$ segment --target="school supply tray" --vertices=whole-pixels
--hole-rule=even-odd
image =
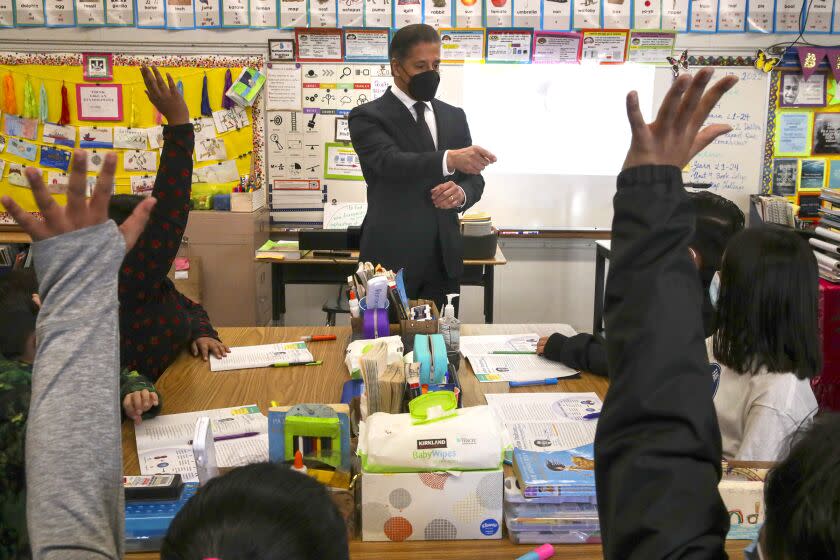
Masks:
[[[125,506],[125,543],[127,552],[158,551],[171,522],[180,510],[196,492],[198,487],[198,483],[185,483],[180,496],[177,500],[164,501],[160,500],[126,501]]]
[[[440,315],[439,311],[434,301],[428,300],[409,300],[410,307],[428,304],[430,306],[433,319],[425,321],[409,320],[401,320],[396,323],[390,323],[389,329],[390,335],[401,335],[406,346],[406,351],[413,346],[414,334],[434,334],[438,332],[438,326]],[[357,340],[363,338],[363,334],[364,322],[362,317],[351,318],[352,339]]]

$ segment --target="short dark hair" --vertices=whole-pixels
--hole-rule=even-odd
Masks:
[[[816,260],[808,244],[793,231],[765,228],[752,228],[739,233],[732,238],[723,257],[713,348],[716,360],[741,373],[756,373],[763,367],[769,372],[792,372],[800,379],[812,378],[820,372],[822,361],[818,323],[818,274]]]
[[[260,463],[238,468],[209,482],[182,508],[170,525],[161,548],[161,560],[199,560],[212,557],[228,560],[249,560],[258,558],[292,560],[344,560],[349,558],[346,525],[323,485],[309,477],[277,463]]]
[[[115,221],[117,225],[121,225],[131,214],[139,203],[143,201],[145,197],[140,195],[126,194],[118,194],[111,197],[108,209],[108,214],[109,218]]]
[[[840,430],[840,413],[824,413],[816,417],[813,426],[794,435],[792,448],[786,458],[769,472],[764,492],[765,507],[764,546],[765,558],[776,560],[821,560],[831,558],[840,558],[840,533],[838,527],[840,516]]]
[[[0,355],[8,359],[17,359],[24,353],[27,340],[35,330],[35,325],[38,313],[38,309],[32,300],[32,295],[38,292],[37,280],[32,269],[14,270],[0,279]]]
[[[440,43],[440,37],[437,31],[432,26],[425,24],[411,24],[400,29],[394,34],[389,47],[389,58],[400,61],[404,60],[415,45],[422,43]]]
[[[703,268],[719,270],[724,251],[731,237],[744,229],[745,218],[743,213],[738,206],[731,201],[723,197],[707,191],[689,192],[688,197],[694,209],[696,217],[695,237],[688,244],[700,253]]]

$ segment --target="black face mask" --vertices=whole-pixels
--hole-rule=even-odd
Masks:
[[[411,76],[408,83],[409,93],[415,100],[426,102],[431,101],[435,96],[440,80],[440,74],[435,70],[429,70]]]

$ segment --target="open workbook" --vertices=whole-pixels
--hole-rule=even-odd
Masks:
[[[314,359],[305,342],[290,342],[251,346],[232,347],[225,358],[218,358],[210,355],[210,369],[214,372],[218,372],[245,369],[268,367],[281,364],[296,364],[312,362]]]
[[[223,468],[240,466],[268,460],[268,418],[260,412],[256,404],[243,406],[178,414],[163,415],[143,422],[135,428],[140,473],[144,475],[180,473],[185,482],[197,482],[198,478],[191,443],[197,419],[207,415],[211,420],[214,437],[240,435],[244,437],[215,442],[218,466]]]
[[[580,372],[536,354],[536,349],[540,336],[534,333],[506,335],[462,336],[460,340],[460,352],[470,363],[477,379],[481,382],[525,382],[568,377],[578,374]],[[567,337],[575,334],[571,327],[567,327],[569,334],[563,332]]]

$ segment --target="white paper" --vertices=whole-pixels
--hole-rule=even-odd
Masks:
[[[106,5],[106,21],[108,25],[119,26],[133,26],[135,22],[134,17],[134,3],[130,0],[107,0]]]
[[[344,0],[338,2],[338,15],[339,27],[358,27],[363,25],[364,21],[364,0]]]
[[[746,25],[746,20],[747,0],[720,0],[719,12],[718,31],[743,32]]]
[[[105,15],[105,0],[76,0],[77,22],[79,26],[100,26],[106,24]]]
[[[301,59],[324,60],[342,60],[342,35],[338,33],[308,32],[301,32],[298,36],[298,57]]]
[[[261,435],[215,442],[218,466],[224,468],[239,466],[268,460],[268,426],[267,417],[260,413],[256,404],[247,406],[159,416],[143,422],[135,430],[140,471],[143,475],[180,473],[185,482],[197,482],[197,474],[190,441],[194,433],[196,420],[203,416],[210,416],[214,437],[255,432]]]
[[[130,183],[132,195],[133,194],[145,196],[150,196],[154,188],[154,185],[156,178],[155,176],[130,176]]]
[[[221,19],[220,0],[199,0],[196,5],[196,28],[216,28],[221,26]]]
[[[44,25],[45,21],[44,12],[44,5],[43,0],[15,0],[16,16],[18,26],[39,26]]]
[[[213,112],[213,116],[216,128],[218,134],[223,134],[232,130],[238,130],[250,125],[250,121],[247,114],[246,110],[237,105],[229,109],[224,109]]]
[[[716,31],[717,25],[718,0],[691,0],[691,11],[690,30],[698,32],[705,32],[712,33]]]
[[[222,23],[223,27],[247,27],[250,25],[249,16],[249,7],[248,0],[221,0],[222,12]]]
[[[542,8],[543,10],[543,29],[548,30],[567,30],[571,29],[571,1],[561,2],[557,0],[544,0]]]
[[[314,28],[332,28],[337,27],[337,3],[333,0],[312,0],[310,3],[310,26]]]
[[[813,0],[810,7],[806,23],[806,31],[816,33],[829,33],[831,30],[833,3],[829,0]]]
[[[7,181],[14,186],[24,187],[29,188],[29,184],[24,174],[25,165],[8,162],[8,172]]]
[[[491,354],[495,352],[535,352],[540,336],[535,333],[524,333],[526,334],[508,335],[498,335],[464,336],[460,336],[460,350],[463,355],[471,354],[476,355],[487,354]]]
[[[300,68],[293,64],[270,63],[267,72],[267,80],[265,88],[265,110],[292,110],[299,111],[302,107],[302,98],[301,94],[302,82]]]
[[[573,26],[577,29],[595,29],[600,27],[600,18],[601,12],[599,0],[580,0],[574,3],[574,9]],[[666,2],[670,0],[662,0]]]
[[[470,355],[465,354],[471,365],[476,376],[480,382],[540,381],[546,379],[561,378],[575,375],[579,372],[564,365],[541,356],[525,354],[492,354]]]
[[[159,126],[150,127],[146,129],[149,146],[153,149],[162,149],[164,141],[163,138],[163,127],[159,125]]]
[[[634,2],[634,23],[633,27],[636,29],[659,29],[661,24],[660,17],[661,0],[638,0]]]
[[[121,98],[121,91],[120,87],[101,86],[85,84],[77,89],[77,93],[80,97],[79,102],[81,109],[79,117],[80,120],[96,119],[119,120],[122,115]]]
[[[13,0],[0,0],[0,27],[14,27],[14,7]]]
[[[87,150],[87,172],[91,172],[96,173],[100,172],[104,163],[104,158],[105,152],[98,150]]]
[[[627,29],[631,27],[630,23],[631,19],[631,0],[606,0],[603,4],[603,27],[607,29]],[[640,3],[644,0],[638,0]]]
[[[66,0],[45,0],[45,10],[46,26],[61,27],[73,26],[76,24],[74,7],[73,3]]]
[[[597,426],[597,418],[589,420],[580,419],[582,415],[599,413],[602,408],[602,402],[594,392],[585,393],[489,393],[485,395],[488,405],[503,422],[513,447],[531,451],[561,451],[593,443]]]
[[[773,20],[775,5],[774,0],[752,0],[748,2],[747,13],[747,30],[757,32],[772,33],[774,22]]]
[[[196,141],[207,139],[213,139],[217,138],[214,119],[211,117],[201,117],[199,118],[193,119],[194,135]]]
[[[541,4],[543,0],[518,0],[514,3],[513,24],[514,27],[522,27],[536,29],[540,29]]]
[[[349,61],[354,60],[388,60],[389,34],[387,30],[375,30],[355,29],[345,33],[345,59]]]
[[[250,0],[250,10],[251,26],[257,28],[274,28],[278,27],[278,21],[277,0]]]
[[[425,23],[438,29],[442,27],[445,28],[453,27],[451,3],[458,0],[425,0]],[[538,0],[521,0],[524,1],[540,1]]]
[[[365,27],[391,27],[391,0],[365,0]]]
[[[69,176],[65,173],[49,171],[51,172],[43,172],[42,176],[48,189],[51,194],[66,194],[69,183]]]
[[[441,59],[443,61],[457,62],[462,61],[475,61],[482,60],[484,56],[484,32],[472,30],[459,30],[451,29],[441,33],[442,48]]]
[[[221,184],[239,181],[240,175],[235,161],[228,160],[217,164],[204,167],[194,168],[193,175],[193,182],[198,183]]]
[[[164,27],[166,14],[165,9],[164,0],[137,0],[136,6],[137,8],[137,27],[144,27],[157,28]]]
[[[800,16],[803,3],[806,0],[779,0],[776,5],[775,33],[798,33],[800,25]]]
[[[396,28],[401,28],[407,25],[421,23],[423,15],[421,0],[394,0],[394,15]],[[481,14],[479,10],[477,22],[478,21],[480,26],[481,18]],[[458,2],[459,10],[462,2]]]
[[[117,126],[114,129],[114,148],[141,150],[145,150],[147,146],[147,136],[146,129]]]
[[[324,205],[324,218],[323,225],[324,229],[344,229],[361,226],[367,211],[367,203],[361,202],[352,202],[350,203],[329,203]]]
[[[501,6],[497,6],[491,1],[485,1],[485,13],[486,27],[512,27],[512,14],[511,3],[506,1]],[[588,1],[594,1],[597,5],[597,0],[585,0]]]
[[[212,161],[225,160],[227,157],[227,151],[223,140],[219,138],[205,138],[201,140],[196,140],[195,149],[196,161],[202,162],[207,161]]]
[[[307,0],[280,0],[280,27],[285,28],[306,27]]]
[[[125,171],[156,171],[157,167],[157,151],[135,150],[124,152],[123,162]]]
[[[195,11],[192,0],[166,0],[167,20],[167,28],[172,29],[191,29],[195,27]]]
[[[232,347],[225,358],[210,357],[210,369],[214,372],[270,367],[278,363],[300,363],[313,362],[314,358],[303,342],[292,342],[288,343],[282,343],[241,347]]]
[[[682,32],[687,31],[688,21],[688,4],[689,0],[662,0],[661,4],[662,8],[661,30],[672,30]]]

